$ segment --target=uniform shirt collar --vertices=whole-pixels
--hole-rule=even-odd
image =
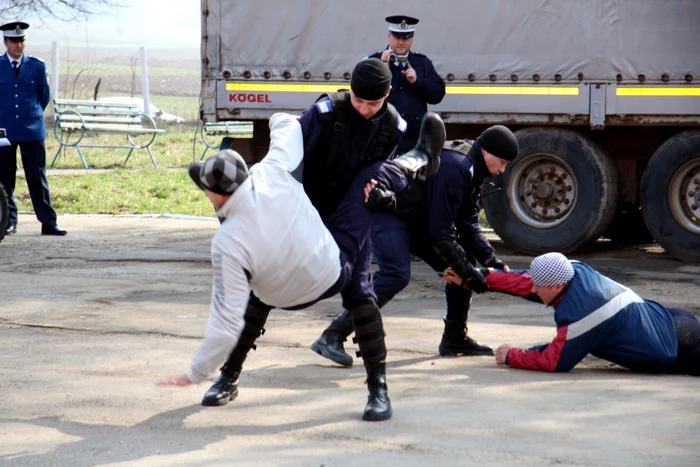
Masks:
[[[13,61],[17,61],[21,66],[24,56],[25,55],[20,56],[20,58],[16,60],[11,57],[7,51],[6,51],[5,55],[10,63],[11,65]]]

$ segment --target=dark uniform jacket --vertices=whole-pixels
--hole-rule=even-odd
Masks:
[[[44,62],[39,58],[24,54],[21,59],[18,77],[14,73],[9,56],[6,52],[0,58],[0,128],[5,128],[7,132],[7,138],[13,143],[44,140],[46,136],[44,117],[44,110],[50,101],[50,92],[47,80],[47,71]]]
[[[473,142],[468,156],[460,152],[447,149],[441,151],[441,162],[437,174],[422,185],[421,196],[409,200],[403,196],[397,196],[397,216],[408,221],[410,229],[427,229],[427,237],[432,244],[442,240],[457,241],[467,253],[483,263],[494,256],[495,250],[484,236],[478,220],[480,188],[485,177],[490,177],[477,143]]]
[[[399,154],[406,152],[414,146],[418,138],[422,118],[426,113],[428,104],[435,105],[441,102],[446,92],[444,80],[438,75],[430,59],[425,55],[409,52],[408,61],[416,73],[417,79],[414,84],[410,84],[401,72],[408,68],[394,64],[390,64],[392,75],[392,88],[388,100],[397,109],[408,125],[405,136],[398,150]],[[369,56],[375,58],[381,58],[381,51]]]
[[[381,127],[381,119],[390,104],[386,104],[372,119],[367,120],[359,114],[348,101],[347,106],[347,120],[344,132],[345,150],[343,154],[329,154],[330,130],[336,121],[331,99],[327,97],[319,101],[304,112],[300,119],[304,141],[303,185],[312,203],[318,210],[324,220],[334,212],[354,177],[364,167],[378,160],[386,160],[393,156],[406,128],[406,122],[400,118],[389,136],[382,155],[374,160],[371,155],[373,147]]]

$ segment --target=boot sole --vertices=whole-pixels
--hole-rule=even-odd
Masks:
[[[311,346],[311,350],[312,350],[323,357],[328,359],[344,367],[352,367],[353,363],[352,358],[349,363],[347,362],[336,359],[329,353],[326,351],[324,347],[319,346],[314,342]]]
[[[494,355],[493,351],[442,351],[438,351],[441,356],[446,357],[473,356],[492,356]]]
[[[203,398],[201,405],[210,407],[223,406],[227,405],[231,401],[237,398],[238,394],[238,389],[236,389],[228,398],[224,398],[211,400],[206,398]]]
[[[391,410],[386,414],[374,415],[363,414],[362,420],[366,421],[383,421],[387,420],[391,418],[393,414],[393,409],[389,409]]]

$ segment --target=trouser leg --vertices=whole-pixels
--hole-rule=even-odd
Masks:
[[[50,225],[56,225],[57,217],[55,212],[51,206],[49,187],[46,175],[46,154],[44,141],[19,142],[25,175],[30,195],[37,219],[43,224]]]
[[[389,214],[377,213],[373,220],[371,236],[371,247],[377,261],[378,270],[373,275],[374,288],[377,298],[377,305],[381,308],[409,284],[411,268],[409,248],[410,244],[410,235],[405,222]]]
[[[16,226],[18,221],[16,202],[15,203],[14,193],[16,182],[16,158],[17,144],[11,144],[10,146],[0,147],[0,183],[4,188],[7,195],[8,209],[8,226]]]
[[[244,317],[245,324],[242,333],[236,346],[231,353],[228,360],[221,369],[221,375],[205,394],[202,400],[202,405],[209,406],[221,406],[236,398],[238,394],[238,383],[243,364],[250,350],[256,348],[255,343],[256,339],[264,333],[264,326],[270,311],[272,307],[265,304],[251,293]]]
[[[673,307],[670,311],[674,319],[678,341],[678,355],[675,367],[679,373],[700,376],[700,322],[690,313],[683,309]]]

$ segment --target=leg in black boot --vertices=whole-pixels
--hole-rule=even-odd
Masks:
[[[447,314],[444,321],[445,325],[444,331],[441,342],[439,346],[439,353],[443,356],[457,356],[462,355],[466,356],[489,355],[493,355],[493,350],[490,346],[483,345],[474,340],[467,335],[467,321],[471,303],[472,292],[452,284],[448,284],[445,289],[447,305]]]
[[[255,340],[264,333],[264,327],[269,313],[272,308],[261,302],[252,293],[244,317],[245,325],[237,345],[232,352],[227,362],[221,369],[221,375],[205,394],[202,400],[202,406],[223,406],[237,397],[239,377],[244,362],[250,350],[255,348]]]
[[[329,326],[315,342],[311,345],[311,349],[320,355],[334,362],[346,367],[351,367],[353,364],[353,358],[345,351],[343,343],[349,335],[353,332],[354,328],[349,311],[345,310],[339,314]]]
[[[362,356],[367,373],[368,399],[363,416],[363,420],[372,421],[379,421],[391,419],[392,409],[388,394],[385,366],[386,352],[383,327],[378,307],[373,303],[356,307],[352,311],[352,318],[356,332],[355,341],[360,349],[356,356]]]

